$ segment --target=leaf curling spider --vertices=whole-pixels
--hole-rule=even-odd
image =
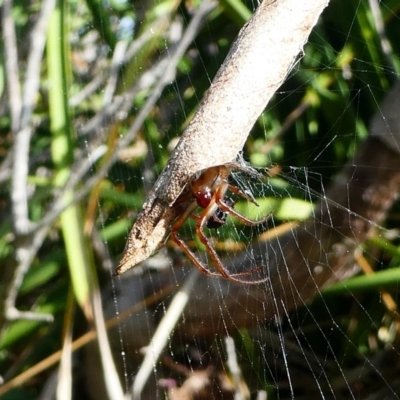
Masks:
[[[270,214],[257,221],[245,217],[234,209],[234,201],[225,194],[229,191],[259,206],[251,194],[246,193],[228,181],[233,170],[240,170],[248,174],[260,177],[259,173],[246,164],[235,162],[209,168],[202,171],[200,175],[191,182],[188,189],[179,196],[174,205],[181,213],[174,222],[171,231],[171,238],[199,270],[206,275],[223,278],[240,283],[253,284],[264,282],[267,278],[256,280],[243,280],[237,277],[250,274],[259,268],[253,269],[243,273],[231,274],[228,269],[224,266],[210,240],[204,233],[204,227],[216,229],[225,224],[228,213],[247,226],[256,226],[264,223],[269,219]],[[212,272],[194,253],[187,244],[178,234],[182,226],[191,217],[196,220],[196,234],[204,246],[218,272]],[[199,215],[193,213],[198,208],[204,209]]]

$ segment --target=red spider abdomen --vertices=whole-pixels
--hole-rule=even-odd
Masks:
[[[199,206],[199,207],[204,208],[208,207],[208,206],[210,203],[212,196],[212,194],[210,190],[208,190],[204,192],[202,191],[197,191],[195,194],[196,199]]]

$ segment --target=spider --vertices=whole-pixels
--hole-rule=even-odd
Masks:
[[[216,229],[225,224],[228,214],[230,214],[244,224],[248,226],[255,226],[264,223],[270,216],[270,214],[259,220],[255,221],[244,216],[234,209],[234,201],[225,194],[229,191],[259,206],[254,198],[240,189],[236,186],[228,182],[228,178],[233,170],[241,170],[249,174],[258,175],[251,167],[237,163],[231,163],[209,168],[203,171],[198,178],[193,181],[188,190],[179,196],[173,207],[182,208],[182,213],[178,216],[173,225],[171,231],[171,238],[187,256],[198,269],[204,274],[215,277],[222,277],[226,279],[242,283],[262,283],[265,279],[250,281],[239,279],[238,276],[250,274],[253,270],[247,272],[235,274],[231,274],[228,269],[224,266],[211,242],[204,232],[204,227],[212,228]],[[193,252],[188,245],[178,234],[181,227],[190,217],[196,219],[196,234],[205,247],[212,260],[214,265],[218,272],[212,272]],[[193,213],[198,208],[204,209],[199,215]]]

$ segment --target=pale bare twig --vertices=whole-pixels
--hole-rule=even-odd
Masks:
[[[7,76],[7,83],[12,131],[17,132],[20,122],[21,105],[22,103],[20,82],[19,79],[18,56],[18,49],[15,31],[15,26],[13,18],[11,14],[13,1],[11,0],[4,0],[2,8],[2,24],[3,42],[5,54],[5,64]]]
[[[160,29],[165,26],[168,22],[170,18],[162,16],[158,19],[146,30],[137,38],[130,44],[123,58],[122,65],[127,64],[142,48],[154,35],[154,32]],[[112,67],[108,67],[105,71],[98,75],[78,93],[70,99],[69,103],[71,107],[77,106],[79,104],[98,90],[102,86],[109,75]],[[86,131],[89,129],[85,128],[84,131]]]
[[[150,68],[144,72],[144,73],[132,87],[124,92],[123,95],[116,95],[111,104],[107,107],[102,109],[99,113],[94,116],[83,126],[79,130],[79,135],[88,135],[97,132],[99,125],[104,129],[111,124],[118,120],[125,119],[138,92],[150,88],[162,79],[163,73],[164,73],[169,60],[164,56]]]
[[[23,238],[18,245],[16,256],[17,266],[14,273],[13,279],[7,290],[7,294],[4,305],[5,307],[5,313],[8,320],[14,320],[23,318],[27,319],[44,321],[49,322],[53,322],[53,316],[48,314],[44,314],[28,311],[20,311],[15,307],[16,299],[24,277],[32,262],[37,252],[40,248],[51,226],[47,225],[36,231],[32,237]]]
[[[113,358],[107,334],[107,330],[104,318],[100,291],[97,283],[97,287],[92,290],[92,299],[94,314],[94,320],[100,352],[100,358],[102,366],[104,380],[107,391],[108,397],[111,400],[124,400],[124,395],[116,368]]]
[[[132,387],[132,398],[136,400],[140,399],[142,391],[159,358],[161,353],[170,339],[171,334],[183,312],[190,298],[193,294],[193,288],[200,274],[198,270],[193,269],[188,277],[175,296],[152,338],[151,342],[146,348],[145,357],[135,378]]]
[[[34,224],[29,220],[28,211],[28,201],[27,180],[29,165],[29,157],[30,141],[33,130],[33,125],[31,119],[40,81],[40,69],[45,43],[47,25],[51,13],[55,6],[55,0],[45,0],[43,4],[37,20],[31,34],[31,42],[23,88],[23,97],[20,105],[18,75],[12,72],[13,78],[11,90],[16,89],[16,93],[10,94],[9,103],[14,118],[18,118],[18,124],[13,120],[14,145],[13,146],[11,198],[12,206],[12,220],[16,237],[16,243],[15,256],[17,264],[12,281],[8,285],[7,296],[4,303],[6,317],[10,320],[21,318],[36,320],[52,321],[52,315],[38,314],[32,311],[26,311],[22,312],[16,309],[15,302],[24,276],[38,250],[41,246],[50,227],[44,227],[38,230],[31,239],[25,236]],[[11,27],[7,35],[11,35],[9,44],[13,45],[13,36]],[[16,55],[11,55],[13,63],[17,63]],[[18,70],[20,66],[16,65],[9,66]],[[7,26],[12,23],[8,20]],[[10,49],[10,54],[14,52]]]
[[[234,339],[230,336],[226,336],[224,339],[227,356],[227,364],[231,376],[234,389],[235,393],[235,400],[245,400],[250,399],[250,393],[248,388],[244,381],[241,369],[237,358],[235,344]]]
[[[103,129],[116,121],[125,119],[130,109],[138,92],[150,88],[158,82],[167,68],[168,58],[168,54],[165,54],[139,77],[136,83],[130,88],[124,91],[123,95],[116,95],[113,100],[109,99],[108,107],[104,107],[83,126],[79,129],[79,134],[84,134],[86,135],[97,132],[98,126],[101,125]],[[170,14],[162,17],[150,26],[138,39],[134,41],[125,54],[121,66],[127,64],[134,55],[154,36],[155,32],[165,28],[170,20]],[[104,81],[111,73],[111,68],[102,75]],[[173,45],[170,51],[174,53]]]
[[[70,290],[67,300],[66,308],[66,312],[64,316],[64,325],[62,343],[61,358],[58,370],[58,377],[56,387],[51,398],[54,398],[54,393],[55,391],[57,400],[70,400],[72,397],[72,351],[73,325],[75,310],[74,297],[72,291]]]
[[[55,0],[45,0],[42,4],[37,20],[30,35],[30,44],[25,77],[23,88],[23,99],[21,113],[20,130],[27,126],[30,122],[34,107],[36,98],[40,83],[40,73],[41,65],[46,39],[47,29],[50,17],[51,14],[55,7]]]
[[[103,110],[107,109],[109,106],[115,93],[117,82],[121,67],[122,67],[124,59],[124,55],[126,51],[128,44],[128,40],[121,40],[117,42],[114,51],[111,66],[109,73],[109,78],[106,86],[104,91],[103,102]]]
[[[82,103],[84,100],[88,98],[95,93],[98,89],[102,87],[106,78],[108,70],[98,75],[96,74],[93,80],[92,80],[80,91],[69,99],[69,106],[71,107],[75,107]]]
[[[31,228],[33,223],[29,220],[28,211],[28,203],[27,180],[29,165],[29,157],[30,141],[33,130],[31,118],[40,81],[40,69],[45,43],[47,24],[48,24],[50,15],[55,6],[55,0],[45,0],[42,5],[39,16],[31,35],[30,50],[27,65],[23,89],[23,95],[19,125],[14,138],[12,184],[11,194],[14,230],[17,235],[25,235]]]

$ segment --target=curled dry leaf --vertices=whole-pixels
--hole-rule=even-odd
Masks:
[[[296,0],[264,0],[253,16],[240,32],[225,61],[218,72],[192,121],[188,126],[150,194],[129,235],[122,259],[116,270],[116,274],[121,274],[147,258],[163,245],[169,234],[171,226],[177,215],[172,206],[193,175],[201,170],[233,161],[242,149],[248,134],[258,117],[297,61],[300,53],[321,12],[328,5],[328,0],[314,0],[310,2],[300,2]]]

